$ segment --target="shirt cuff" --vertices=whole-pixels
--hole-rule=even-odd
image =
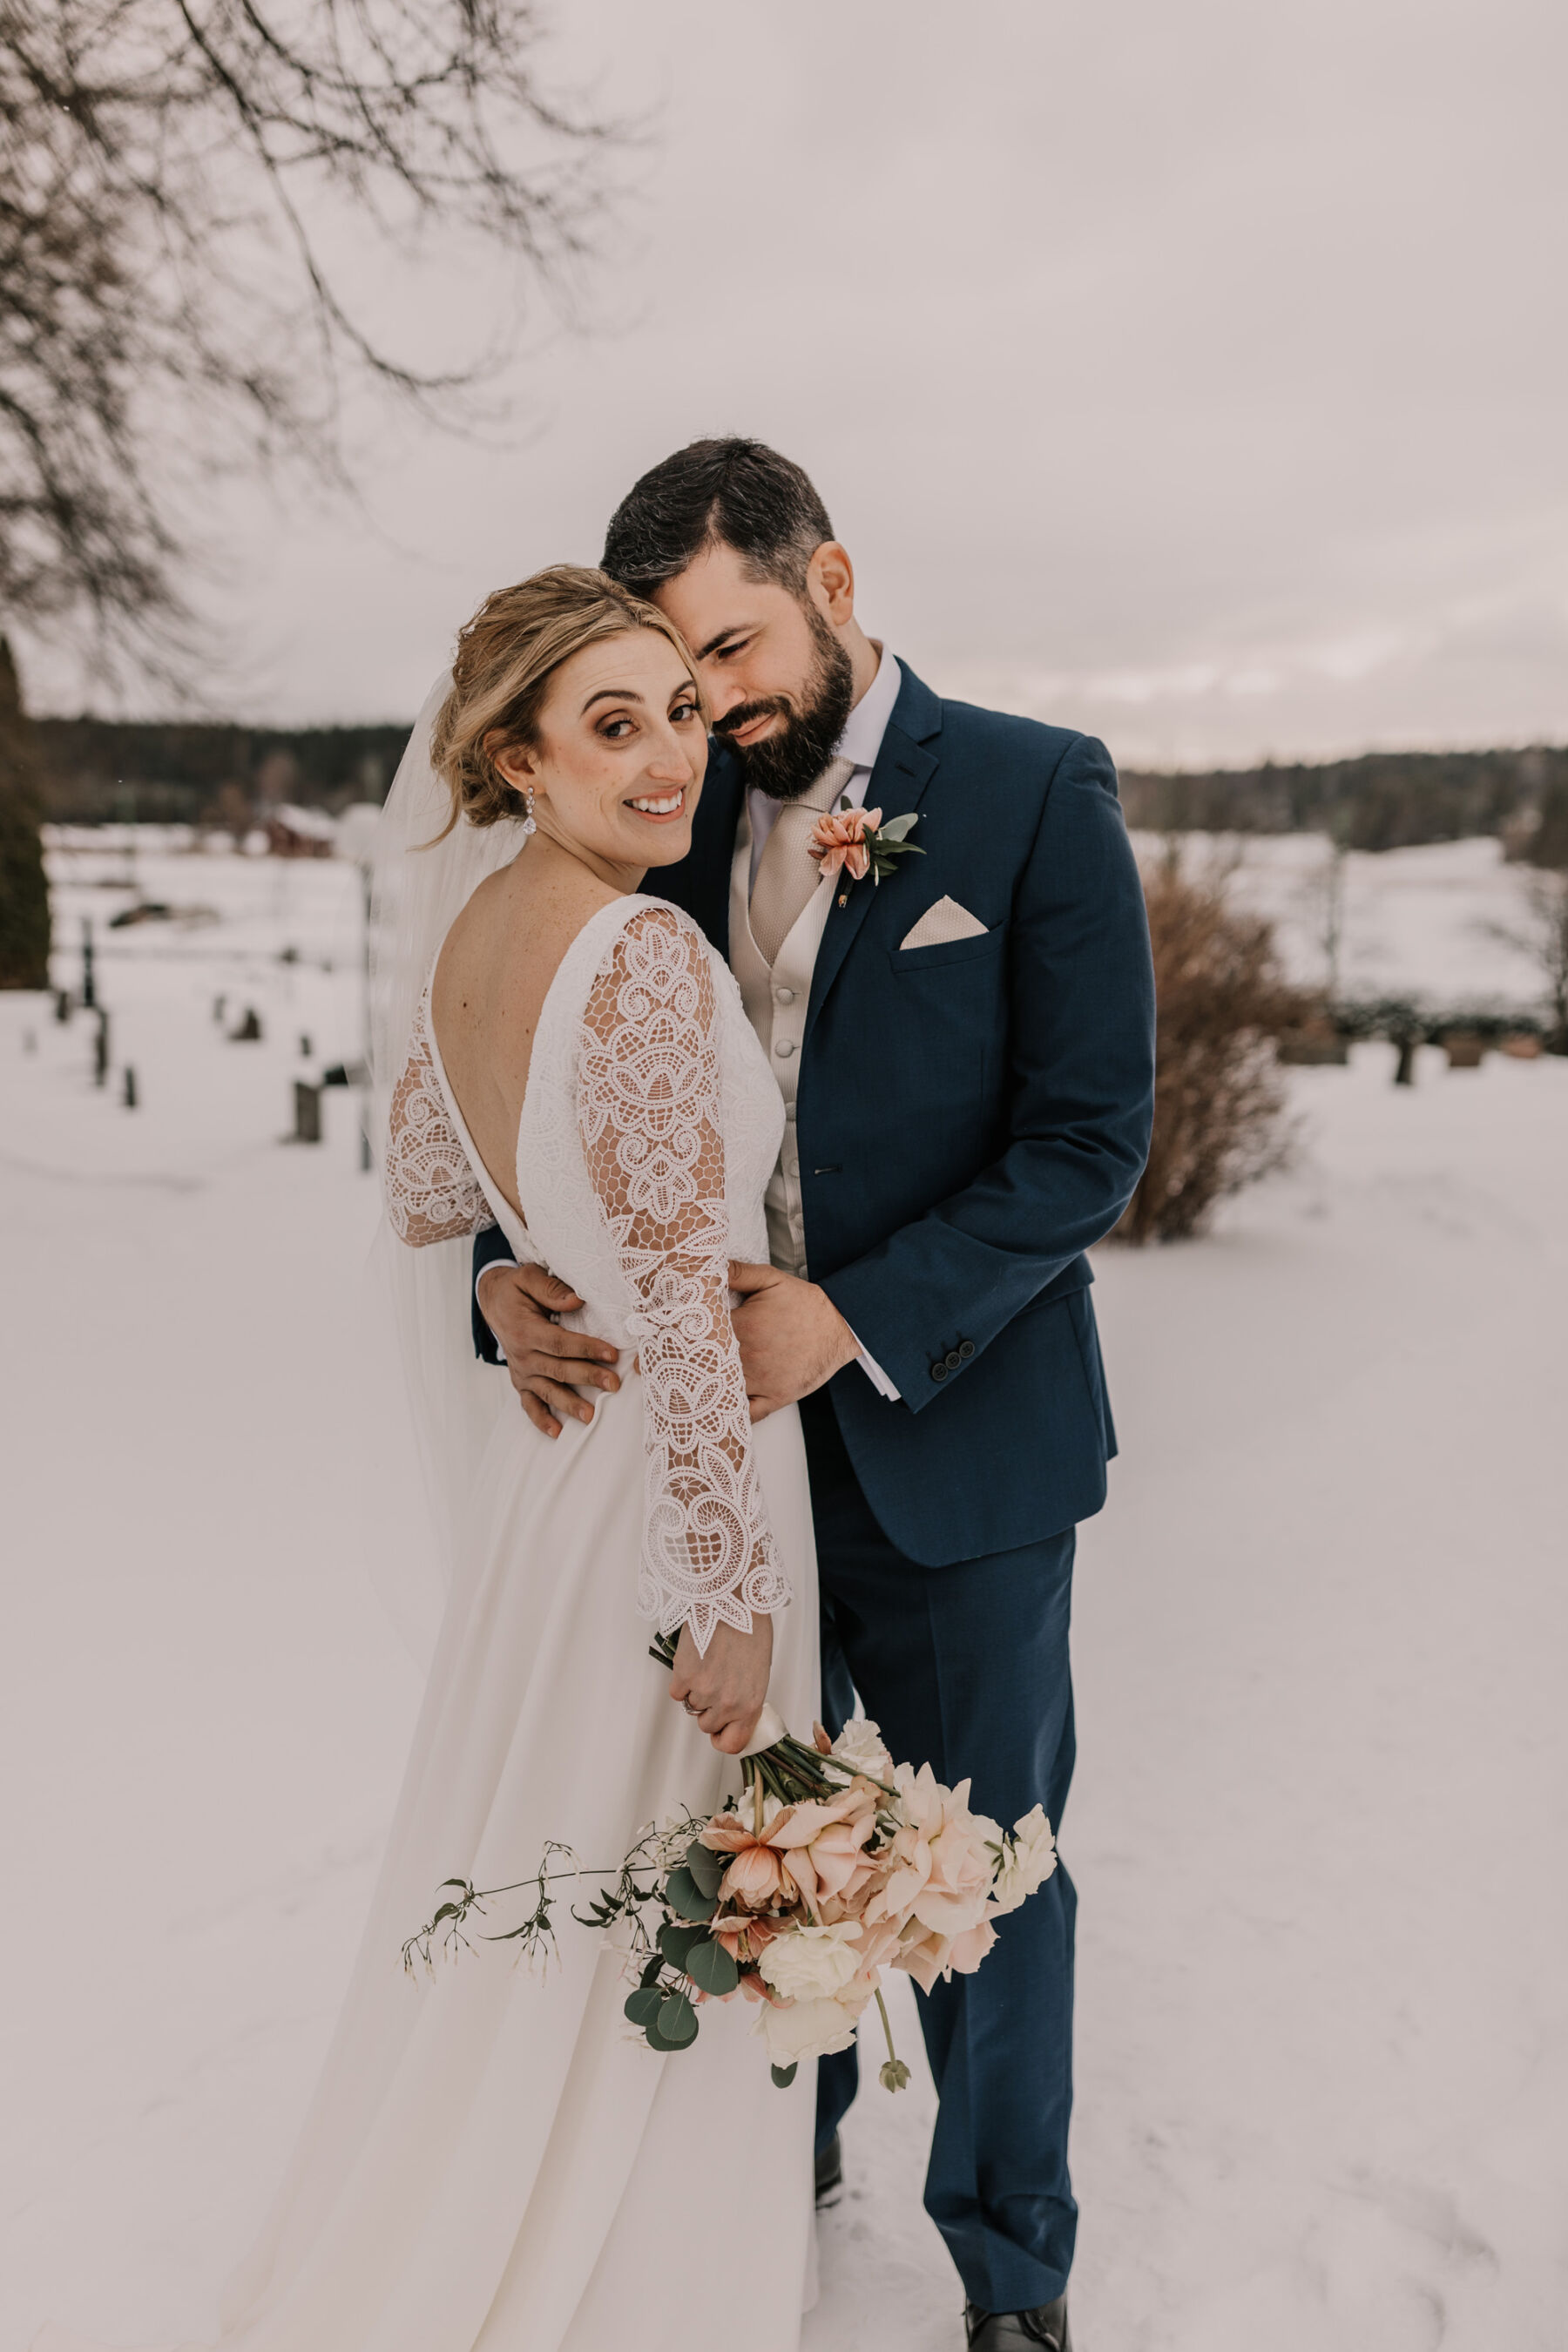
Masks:
[[[863,1349],[858,1358],[858,1363],[880,1396],[889,1402],[901,1402],[900,1392],[877,1361]]]
[[[483,1318],[483,1310],[479,1295],[479,1285],[484,1276],[496,1267],[509,1265],[515,1267],[517,1264],[515,1257],[509,1255],[491,1258],[475,1277],[473,1286],[475,1307],[489,1329],[488,1318]],[[504,1367],[507,1361],[503,1348],[491,1329],[491,1338],[495,1344],[497,1362]]]

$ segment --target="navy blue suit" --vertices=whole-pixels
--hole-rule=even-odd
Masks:
[[[973,1802],[1008,1823],[1039,1801],[1058,1826],[1074,1755],[1068,1633],[1074,1525],[1101,1507],[1115,1443],[1090,1299],[1087,1249],[1116,1223],[1143,1168],[1152,1108],[1153,992],[1142,896],[1106,751],[1089,737],[938,698],[907,669],[866,797],[888,817],[916,810],[913,856],[880,884],[840,886],[816,960],[798,1083],[797,1132],[809,1269],[902,1395],[886,1402],[854,1364],[803,1404],[823,1596],[825,1716],[836,1728],[858,1690],[898,1756],[973,1782]],[[921,2000],[922,2028],[942,2101],[925,2197],[974,2302],[993,2311],[1033,2307],[1063,2291],[1077,2223],[1067,2168],[1074,1890],[1061,1868],[1000,1933],[982,1969]],[[647,877],[727,954],[731,866],[745,784],[735,755],[715,745],[687,859]],[[899,945],[925,910],[946,896],[987,927],[983,936],[909,950]],[[829,2136],[854,2093],[854,2055],[823,2062],[818,2137]]]

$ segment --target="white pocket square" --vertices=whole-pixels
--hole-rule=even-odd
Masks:
[[[988,929],[951,898],[944,896],[926,911],[900,943],[900,950],[923,948],[983,936]]]

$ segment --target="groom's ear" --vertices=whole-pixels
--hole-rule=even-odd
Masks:
[[[808,563],[806,580],[807,594],[834,625],[842,628],[853,620],[855,580],[852,562],[845,546],[835,541],[827,541],[817,546]]]

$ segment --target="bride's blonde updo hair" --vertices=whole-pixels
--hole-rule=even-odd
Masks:
[[[538,748],[538,724],[552,674],[585,646],[638,629],[655,630],[666,637],[690,675],[704,720],[709,715],[689,650],[675,625],[658,609],[597,569],[557,564],[490,595],[459,633],[450,689],[434,721],[430,753],[432,767],[447,783],[453,805],[440,840],[462,819],[481,827],[520,814],[519,794],[496,767],[496,756],[513,747]]]

